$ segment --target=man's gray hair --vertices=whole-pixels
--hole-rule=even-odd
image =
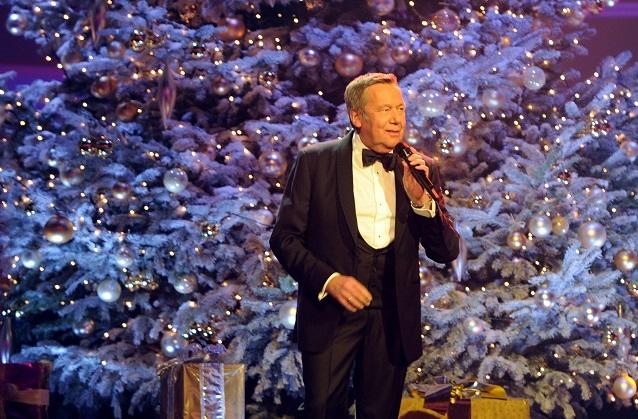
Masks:
[[[344,98],[348,114],[349,116],[351,111],[355,111],[362,113],[365,104],[363,99],[363,95],[366,88],[376,84],[398,84],[396,76],[390,73],[367,73],[357,77],[350,82],[345,89]]]

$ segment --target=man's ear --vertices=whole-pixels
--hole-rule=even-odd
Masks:
[[[351,124],[357,129],[361,128],[362,124],[361,120],[361,116],[358,111],[352,109],[349,113]]]

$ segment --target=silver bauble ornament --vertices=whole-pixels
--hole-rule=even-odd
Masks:
[[[177,356],[187,345],[187,341],[182,336],[175,332],[171,331],[165,331],[162,338],[160,343],[162,352],[164,355],[170,358]]]
[[[166,172],[163,178],[163,183],[165,187],[169,192],[176,193],[180,193],[185,189],[188,184],[188,177],[185,171],[179,168],[175,168]]]
[[[135,257],[130,247],[126,245],[122,245],[117,251],[115,255],[115,261],[118,266],[122,268],[126,268],[130,267],[133,263]]]
[[[60,179],[63,185],[68,187],[75,186],[79,185],[84,179],[84,170],[78,167],[79,168],[66,168],[60,171]]]
[[[621,250],[617,252],[614,258],[614,263],[617,269],[626,274],[630,273],[635,269],[638,264],[638,256],[635,252],[628,250]]]
[[[485,107],[491,110],[496,110],[502,108],[505,100],[505,95],[499,91],[495,89],[490,89],[483,90],[482,97],[482,102]]]
[[[613,384],[612,391],[615,396],[622,400],[628,400],[632,398],[636,393],[637,388],[635,380],[631,377],[625,372],[623,372],[615,379]]]
[[[382,16],[386,15],[390,13],[394,10],[395,6],[395,0],[367,0],[368,7],[378,16]]]
[[[538,90],[544,86],[546,79],[544,70],[536,66],[531,66],[524,69],[522,77],[523,83],[527,88],[534,91]]]
[[[630,140],[625,140],[620,146],[620,148],[631,162],[635,162],[634,161],[638,155],[638,143],[635,142]]]
[[[63,244],[69,242],[73,238],[74,232],[74,227],[71,221],[67,218],[61,215],[53,215],[47,222],[43,229],[44,237],[50,242],[56,244]]]
[[[123,57],[126,51],[126,48],[124,44],[118,41],[114,41],[110,42],[107,48],[108,57],[116,59]]]
[[[115,280],[111,279],[101,281],[98,285],[97,290],[98,297],[103,301],[107,303],[111,303],[117,301],[121,294],[121,286],[119,282]]]
[[[20,259],[24,267],[30,269],[34,269],[40,266],[41,258],[41,254],[37,249],[33,250],[29,249],[24,251],[21,255]]]
[[[80,336],[88,336],[93,332],[95,328],[95,324],[94,320],[90,319],[83,319],[74,322],[72,327],[75,335]]]
[[[605,244],[607,237],[606,231],[604,227],[599,223],[594,221],[590,221],[582,224],[578,230],[578,234],[579,240],[583,247],[587,248],[596,247],[601,247]]]
[[[280,306],[279,313],[279,318],[283,326],[288,329],[293,329],[296,320],[297,308],[297,300],[291,300],[284,303]]]
[[[260,170],[266,177],[275,178],[281,177],[285,173],[287,166],[285,159],[282,154],[276,151],[271,150],[263,153],[259,156],[258,162]]]
[[[580,307],[581,313],[580,312],[581,321],[591,327],[597,326],[600,321],[600,309],[594,304],[586,304]]]
[[[438,91],[432,89],[428,89],[423,92],[418,98],[418,105],[417,105],[425,117],[436,117],[441,115],[445,112],[445,108],[447,103],[447,98]]]
[[[545,215],[536,215],[531,217],[528,223],[528,229],[534,236],[542,238],[550,235],[552,231],[552,222],[550,218]]]
[[[306,47],[298,51],[297,55],[301,64],[306,67],[312,67],[316,66],[321,63],[321,57],[318,51],[311,47]]]
[[[23,35],[28,23],[28,18],[24,13],[20,12],[14,12],[9,14],[6,23],[6,27],[9,32],[10,33],[15,36],[21,36]]]
[[[479,319],[475,317],[469,317],[464,319],[463,323],[463,327],[467,335],[478,335],[484,331],[484,326],[483,322]]]
[[[264,226],[269,226],[273,224],[275,218],[273,214],[270,210],[266,209],[261,209],[251,212],[251,218],[252,218],[259,223]]]
[[[188,294],[194,292],[197,288],[197,279],[195,275],[191,274],[183,274],[178,277],[173,284],[174,288],[178,293],[183,294]]]

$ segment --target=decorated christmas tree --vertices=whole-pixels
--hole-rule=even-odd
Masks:
[[[6,28],[13,34],[33,39],[43,57],[64,71],[63,82],[37,82],[0,94],[0,218],[3,296],[2,315],[13,319],[16,360],[52,360],[52,389],[77,410],[111,405],[115,418],[155,409],[160,394],[156,367],[185,352],[207,352],[222,361],[247,364],[247,413],[253,417],[274,417],[295,411],[302,394],[299,354],[290,339],[296,308],[296,283],[278,266],[267,245],[289,166],[299,149],[343,135],[349,124],[343,105],[343,88],[354,76],[372,70],[398,75],[408,107],[407,142],[435,157],[447,182],[448,205],[463,239],[462,253],[450,268],[421,260],[424,355],[409,371],[409,383],[427,383],[437,376],[505,385],[510,395],[530,398],[538,416],[575,417],[593,402],[635,403],[636,352],[633,345],[638,328],[634,313],[638,291],[636,219],[638,70],[626,55],[608,59],[585,82],[576,71],[558,71],[559,64],[586,53],[581,41],[592,34],[584,18],[602,10],[601,1],[450,1],[444,4],[398,0],[338,1],[140,1],[12,0]]]

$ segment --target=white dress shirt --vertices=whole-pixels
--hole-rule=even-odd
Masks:
[[[359,233],[368,245],[376,249],[387,247],[394,240],[395,234],[396,202],[395,171],[386,171],[380,161],[375,161],[372,165],[364,167],[362,160],[362,149],[367,148],[356,131],[353,136],[352,158],[353,180],[353,188],[357,225]],[[416,214],[433,219],[436,213],[436,205],[433,199],[429,208],[418,208],[411,206]],[[326,288],[329,282],[341,273],[334,272],[326,281],[318,297],[320,301],[327,295]]]

